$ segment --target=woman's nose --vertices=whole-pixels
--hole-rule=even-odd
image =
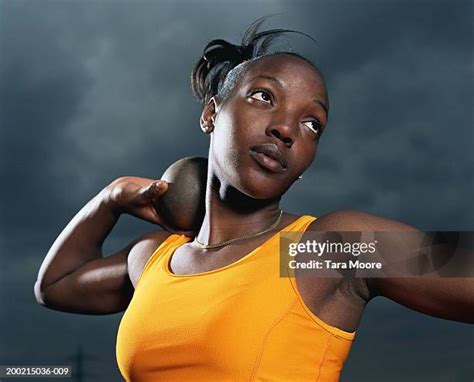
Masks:
[[[278,124],[274,124],[270,125],[267,129],[267,136],[273,136],[282,141],[287,147],[291,147],[294,141],[294,127],[292,127],[291,123],[282,123]]]

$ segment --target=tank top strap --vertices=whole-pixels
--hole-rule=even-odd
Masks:
[[[138,281],[137,284],[138,285],[141,279],[148,273],[150,269],[154,268],[157,263],[162,260],[166,261],[166,257],[173,253],[177,248],[185,243],[190,241],[193,238],[180,234],[171,234],[158,246],[146,262]]]
[[[286,227],[281,230],[279,237],[281,242],[287,241],[297,243],[299,242],[311,223],[318,218],[310,215],[302,215],[292,223]]]

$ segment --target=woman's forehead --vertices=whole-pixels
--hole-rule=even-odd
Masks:
[[[326,95],[326,86],[323,78],[314,66],[303,59],[289,54],[274,54],[272,55],[264,56],[252,62],[245,74],[243,83],[247,83],[255,81],[259,79],[277,82],[284,86],[296,86],[308,88],[318,93]]]
[[[264,71],[270,71],[284,75],[288,75],[298,77],[303,76],[307,77],[309,75],[317,80],[323,81],[322,76],[314,66],[302,58],[298,57],[298,56],[285,53],[278,53],[261,57],[252,62],[246,73],[254,73]]]

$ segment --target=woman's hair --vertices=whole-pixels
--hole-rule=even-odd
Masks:
[[[277,54],[289,54],[300,58],[311,64],[318,73],[322,76],[316,65],[306,58],[296,53],[288,51],[280,51],[269,53],[269,48],[274,41],[286,33],[296,33],[301,34],[315,41],[312,37],[302,32],[286,29],[274,29],[258,32],[258,29],[266,18],[263,17],[252,23],[245,31],[240,45],[235,45],[222,39],[216,39],[209,42],[203,50],[203,54],[194,67],[191,76],[191,84],[193,92],[201,104],[205,105],[213,96],[220,95],[223,101],[225,101],[238,81],[250,62],[254,61],[262,57]]]

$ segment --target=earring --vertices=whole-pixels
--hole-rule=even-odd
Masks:
[[[202,128],[201,126],[202,131],[206,133],[207,134],[211,133],[213,131],[214,127],[212,123],[205,122],[204,124],[203,122]]]
[[[303,177],[301,174],[298,178],[298,179],[302,179]]]

